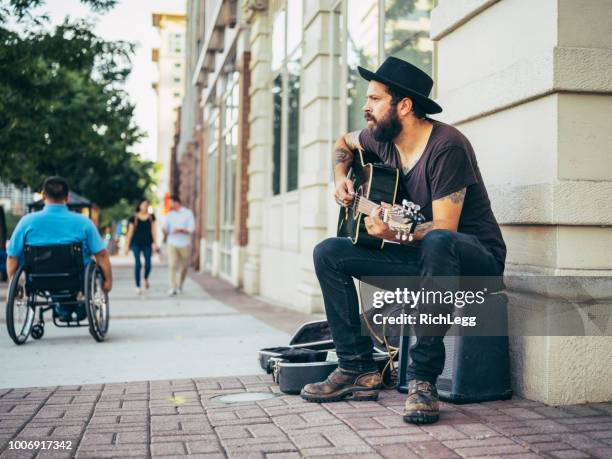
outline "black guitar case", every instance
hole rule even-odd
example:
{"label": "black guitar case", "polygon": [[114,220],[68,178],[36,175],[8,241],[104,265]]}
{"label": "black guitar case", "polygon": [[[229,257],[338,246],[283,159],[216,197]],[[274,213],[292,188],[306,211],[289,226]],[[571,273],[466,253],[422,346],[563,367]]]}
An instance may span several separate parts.
{"label": "black guitar case", "polygon": [[326,351],[334,348],[333,341],[327,320],[319,320],[305,323],[295,332],[288,346],[273,347],[261,349],[258,354],[258,357],[261,368],[269,374],[272,373],[271,358],[281,358],[296,363],[322,362],[326,359],[327,355]]}
{"label": "black guitar case", "polygon": [[[288,394],[299,394],[302,388],[307,384],[324,380],[338,365],[334,350],[334,345],[327,320],[319,320],[303,324],[296,332],[290,341],[288,346],[265,348],[259,351],[258,357],[261,368],[273,376],[274,381],[278,383],[281,391]],[[381,373],[390,357],[381,345],[372,341],[379,347],[373,346],[374,357]],[[386,384],[390,383],[390,375],[388,371],[384,374]]]}

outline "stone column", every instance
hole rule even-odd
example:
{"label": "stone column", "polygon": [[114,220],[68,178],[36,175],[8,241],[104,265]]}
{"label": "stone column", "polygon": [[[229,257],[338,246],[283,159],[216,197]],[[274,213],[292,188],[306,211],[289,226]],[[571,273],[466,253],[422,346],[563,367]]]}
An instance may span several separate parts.
{"label": "stone column", "polygon": [[324,311],[319,283],[314,272],[312,253],[314,246],[327,236],[328,204],[331,198],[329,187],[331,176],[332,153],[329,140],[332,111],[330,97],[332,82],[330,78],[330,54],[331,12],[332,2],[327,0],[311,0],[304,3],[304,34],[302,58],[302,72],[300,102],[301,114],[299,195],[300,221],[300,277],[298,286],[297,307],[307,313]]}
{"label": "stone column", "polygon": [[269,167],[269,159],[272,148],[272,142],[270,129],[272,112],[270,90],[268,84],[271,67],[271,25],[266,6],[267,2],[253,2],[247,1],[244,5],[248,23],[251,27],[250,32],[249,45],[251,52],[251,57],[249,66],[251,81],[249,93],[250,99],[249,128],[249,141],[248,146],[250,153],[248,172],[248,216],[247,220],[248,236],[248,242],[243,275],[245,292],[252,294],[258,294],[260,286],[260,250],[262,238],[263,214],[264,199],[267,194],[270,180]]}
{"label": "stone column", "polygon": [[[469,1],[440,0],[432,15],[431,37],[437,42],[437,99],[444,109],[440,119],[455,125],[466,134],[474,146],[485,182],[508,248],[506,272],[559,276],[612,275],[612,131],[609,127],[612,104],[612,30],[609,25],[612,3],[598,0],[473,0]],[[511,352],[514,389],[518,394],[552,404],[561,404],[612,400],[612,337],[524,337],[511,337]],[[510,309],[510,322],[525,321],[516,309]]]}

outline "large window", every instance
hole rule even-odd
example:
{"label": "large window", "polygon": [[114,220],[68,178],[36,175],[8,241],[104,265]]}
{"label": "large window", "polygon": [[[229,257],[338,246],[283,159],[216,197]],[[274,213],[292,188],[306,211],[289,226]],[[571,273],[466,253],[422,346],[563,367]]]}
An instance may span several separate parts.
{"label": "large window", "polygon": [[362,108],[365,102],[368,82],[359,76],[357,65],[374,70],[390,55],[406,60],[432,75],[432,65],[433,44],[429,38],[430,22],[430,13],[436,2],[435,0],[343,0],[337,4],[337,9],[343,6],[342,10],[346,16],[343,22],[346,26],[347,32],[340,31],[339,40],[345,40],[345,46],[347,70],[346,79],[338,78],[340,89],[346,83],[347,131],[363,129],[364,125]]}
{"label": "large window", "polygon": [[272,70],[273,132],[273,154],[272,191],[274,195],[297,189],[298,185],[299,142],[300,120],[300,89],[302,26],[303,5],[301,0],[290,0],[283,3],[281,7],[274,15],[272,35]]}
{"label": "large window", "polygon": [[432,62],[433,42],[429,39],[430,23],[430,14],[434,4],[434,0],[385,0],[384,47],[384,51],[387,56],[394,56],[408,61],[431,75],[432,71]]}
{"label": "large window", "polygon": [[370,69],[375,69],[379,62],[379,42],[378,38],[379,22],[379,0],[347,0],[347,48],[346,52],[348,68],[347,94],[348,126],[348,131],[357,130],[363,128],[363,114],[362,109],[368,84],[358,73],[357,66],[364,67]]}
{"label": "large window", "polygon": [[287,98],[287,134],[288,138],[287,145],[287,192],[298,188],[299,137],[300,125],[299,126],[300,100],[300,72],[301,68],[300,59],[301,57],[299,53],[295,53],[287,64],[287,86],[286,90]]}
{"label": "large window", "polygon": [[208,120],[207,133],[206,184],[206,225],[205,234],[206,242],[205,267],[208,271],[212,269],[212,260],[213,256],[212,243],[215,239],[216,219],[216,202],[218,149],[219,133],[219,108],[211,104],[206,104],[204,112],[204,119]]}
{"label": "large window", "polygon": [[[204,119],[207,123],[206,144],[207,161],[206,166],[206,188],[205,192],[206,208],[206,221],[205,236],[206,240],[205,269],[212,270],[228,277],[232,275],[232,249],[234,244],[235,224],[237,159],[238,153],[239,111],[240,94],[239,87],[240,74],[233,65],[235,58],[233,53],[228,59],[223,72],[219,77],[204,108]],[[218,254],[213,253],[213,241],[218,241]],[[218,258],[212,259],[217,254]]]}
{"label": "large window", "polygon": [[220,272],[228,276],[231,276],[231,255],[233,243],[235,224],[235,213],[236,163],[238,144],[239,76],[239,72],[231,72],[224,77],[226,99],[223,105],[222,144],[221,165],[222,169],[221,214],[220,257]]}
{"label": "large window", "polygon": [[179,33],[172,33],[169,37],[169,47],[170,53],[179,54],[183,52],[185,38],[183,34]]}
{"label": "large window", "polygon": [[272,183],[272,191],[274,195],[279,194],[281,189],[282,139],[282,118],[283,108],[282,110],[283,100],[282,95],[283,81],[282,74],[275,75],[273,82],[272,90],[273,96],[273,160]]}

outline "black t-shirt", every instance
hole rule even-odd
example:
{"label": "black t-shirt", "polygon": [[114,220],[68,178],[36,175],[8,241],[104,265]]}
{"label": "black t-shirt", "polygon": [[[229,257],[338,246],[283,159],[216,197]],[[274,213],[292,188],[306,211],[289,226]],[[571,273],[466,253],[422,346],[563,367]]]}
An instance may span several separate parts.
{"label": "black t-shirt", "polygon": [[136,245],[142,247],[150,246],[153,242],[152,231],[152,224],[155,220],[155,215],[150,215],[147,219],[143,220],[134,216],[130,217],[128,221],[130,224],[134,224],[134,230],[131,242],[131,245]]}
{"label": "black t-shirt", "polygon": [[361,130],[359,137],[360,143],[365,150],[375,154],[387,165],[399,168],[403,191],[406,198],[421,206],[421,212],[428,221],[432,219],[432,202],[466,187],[466,193],[458,227],[459,232],[474,235],[493,255],[503,270],[506,254],[506,247],[499,227],[491,208],[490,201],[480,173],[473,149],[468,139],[454,127],[435,120],[430,120],[433,124],[433,129],[423,154],[411,170],[406,174],[402,173],[399,153],[393,142],[377,142],[368,129]]}

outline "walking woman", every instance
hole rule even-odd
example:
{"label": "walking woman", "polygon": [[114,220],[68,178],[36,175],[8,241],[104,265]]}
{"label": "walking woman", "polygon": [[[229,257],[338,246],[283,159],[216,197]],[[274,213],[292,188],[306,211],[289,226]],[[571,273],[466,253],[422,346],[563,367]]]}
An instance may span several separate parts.
{"label": "walking woman", "polygon": [[148,280],[151,270],[151,261],[152,253],[157,251],[156,236],[157,233],[156,228],[155,216],[149,212],[149,202],[145,199],[141,199],[136,207],[136,212],[128,221],[128,227],[125,254],[131,248],[135,258],[135,269],[134,273],[137,293],[141,295],[144,291],[141,285],[141,253],[144,257],[144,288],[149,289],[150,285]]}

